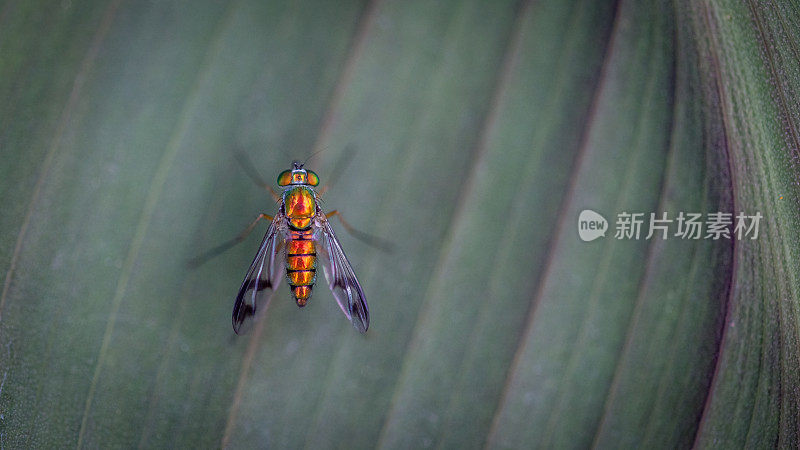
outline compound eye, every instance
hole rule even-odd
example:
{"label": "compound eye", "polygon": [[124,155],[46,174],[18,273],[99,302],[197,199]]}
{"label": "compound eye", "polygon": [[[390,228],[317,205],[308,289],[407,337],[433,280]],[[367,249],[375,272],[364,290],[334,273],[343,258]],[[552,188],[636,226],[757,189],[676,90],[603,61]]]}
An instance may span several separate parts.
{"label": "compound eye", "polygon": [[278,175],[277,182],[279,186],[286,186],[290,184],[292,180],[292,171],[290,170],[285,170]]}
{"label": "compound eye", "polygon": [[307,170],[307,181],[309,185],[313,186],[317,186],[319,183],[319,179],[318,175],[314,172],[310,170]]}

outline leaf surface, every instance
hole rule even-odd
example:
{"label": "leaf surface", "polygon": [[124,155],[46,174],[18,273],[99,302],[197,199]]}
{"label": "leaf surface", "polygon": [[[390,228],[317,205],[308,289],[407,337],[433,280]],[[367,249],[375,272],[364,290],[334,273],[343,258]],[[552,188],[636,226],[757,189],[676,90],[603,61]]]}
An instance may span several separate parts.
{"label": "leaf surface", "polygon": [[[7,2],[0,4],[0,199],[0,274],[0,446],[310,448],[758,447],[798,445],[798,153],[800,146],[800,62],[797,7],[769,2],[588,0],[265,2]],[[276,205],[236,164],[235,152],[245,152],[268,183],[294,159],[305,160],[330,186],[323,203],[358,229],[393,242],[392,253],[370,247],[333,224],[368,296],[372,319],[366,336],[352,330],[321,281],[307,307],[299,311],[282,287],[248,336],[234,336],[230,327],[231,302],[265,227],[195,271],[186,261],[234,236],[260,213],[274,214]],[[719,212],[763,214],[758,239],[683,239],[649,234],[650,215]],[[605,237],[586,243],[577,237],[578,214],[589,208],[610,221]],[[617,218],[623,212],[643,214],[639,239],[617,239]]]}

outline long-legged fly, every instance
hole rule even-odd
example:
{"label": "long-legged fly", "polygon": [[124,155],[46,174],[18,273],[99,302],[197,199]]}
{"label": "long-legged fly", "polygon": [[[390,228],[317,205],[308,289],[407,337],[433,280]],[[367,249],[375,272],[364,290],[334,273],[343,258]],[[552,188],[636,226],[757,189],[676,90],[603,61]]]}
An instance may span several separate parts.
{"label": "long-legged fly", "polygon": [[[359,332],[365,333],[369,326],[369,311],[364,292],[331,226],[329,219],[337,215],[345,228],[368,242],[376,239],[351,228],[336,210],[326,214],[320,206],[320,196],[324,189],[318,193],[315,188],[319,183],[319,176],[314,172],[304,168],[304,163],[293,161],[291,168],[278,174],[277,183],[281,190],[278,194],[256,175],[249,164],[242,164],[257,183],[270,190],[279,205],[279,211],[273,216],[262,213],[235,239],[216,248],[191,263],[196,266],[244,239],[261,219],[270,220],[270,225],[246,274],[236,297],[232,315],[233,330],[239,335],[243,325],[256,314],[258,308],[265,306],[284,278],[288,282],[293,299],[299,307],[305,306],[311,297],[316,280],[317,266],[320,261],[329,287],[341,310]],[[372,242],[377,246],[389,246]]]}

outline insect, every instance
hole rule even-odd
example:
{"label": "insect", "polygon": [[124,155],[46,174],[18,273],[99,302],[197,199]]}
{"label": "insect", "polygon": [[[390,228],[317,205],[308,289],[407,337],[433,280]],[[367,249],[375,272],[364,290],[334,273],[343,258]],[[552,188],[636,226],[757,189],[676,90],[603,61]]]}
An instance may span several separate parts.
{"label": "insect", "polygon": [[[267,184],[280,206],[274,217],[261,213],[243,234],[248,234],[260,220],[265,219],[271,223],[247,272],[236,297],[232,315],[233,330],[239,335],[243,324],[255,315],[260,302],[268,301],[283,279],[287,279],[292,297],[299,307],[304,307],[311,297],[317,278],[318,262],[322,267],[328,284],[341,310],[359,332],[365,333],[369,326],[369,310],[363,290],[329,222],[329,218],[340,214],[335,210],[325,215],[320,206],[320,194],[314,189],[319,183],[319,178],[315,172],[304,168],[304,163],[293,161],[291,168],[280,173],[276,181],[282,190],[278,195]],[[349,229],[349,225],[342,220],[342,224]]]}

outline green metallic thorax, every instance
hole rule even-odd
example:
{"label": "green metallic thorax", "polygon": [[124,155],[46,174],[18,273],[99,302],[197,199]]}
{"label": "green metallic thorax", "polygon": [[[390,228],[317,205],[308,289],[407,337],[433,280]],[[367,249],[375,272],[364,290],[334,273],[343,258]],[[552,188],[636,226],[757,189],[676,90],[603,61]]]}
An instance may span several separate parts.
{"label": "green metallic thorax", "polygon": [[316,212],[316,202],[314,190],[307,186],[294,186],[284,191],[282,197],[286,215],[289,220],[291,226],[296,229],[307,229],[310,225]]}

